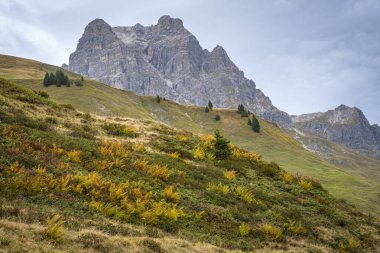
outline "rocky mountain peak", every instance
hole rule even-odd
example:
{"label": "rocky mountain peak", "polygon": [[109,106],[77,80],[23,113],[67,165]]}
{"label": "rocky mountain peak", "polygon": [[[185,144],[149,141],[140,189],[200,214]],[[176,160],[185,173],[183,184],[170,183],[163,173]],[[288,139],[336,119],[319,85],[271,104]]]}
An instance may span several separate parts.
{"label": "rocky mountain peak", "polygon": [[221,46],[217,46],[210,52],[202,48],[196,37],[184,28],[182,20],[165,15],[161,17],[156,25],[144,26],[137,24],[133,26],[120,26],[111,28],[106,22],[100,19],[93,20],[86,28],[85,32],[79,41],[77,49],[70,57],[69,67],[72,71],[85,75],[114,87],[133,91],[139,94],[148,95],[159,95],[178,102],[204,106],[211,99],[215,107],[226,108],[235,108],[242,103],[246,108],[265,119],[274,122],[283,127],[289,127],[291,122],[290,116],[273,106],[269,98],[260,91],[252,80],[247,79],[244,75],[230,59],[225,51]]}
{"label": "rocky mountain peak", "polygon": [[350,107],[342,104],[334,109],[326,112],[320,113],[306,114],[293,117],[293,123],[296,129],[313,134],[326,139],[343,145],[350,148],[368,152],[374,156],[380,158],[380,130],[378,126],[370,124],[361,110],[356,107]]}
{"label": "rocky mountain peak", "polygon": [[107,33],[112,32],[112,30],[111,26],[102,19],[96,18],[98,19],[95,19],[88,24],[85,29],[84,35],[95,35],[100,36]]}
{"label": "rocky mountain peak", "polygon": [[362,122],[369,125],[369,123],[362,111],[359,108],[355,107],[350,107],[346,105],[342,104],[341,105],[337,107],[333,110],[327,112],[327,118],[329,123],[334,124],[348,125],[353,124],[357,124],[361,122]]}
{"label": "rocky mountain peak", "polygon": [[157,24],[156,27],[161,33],[166,34],[171,34],[179,32],[184,30],[184,28],[182,20],[178,18],[173,18],[168,15],[165,15],[160,18],[159,19]]}

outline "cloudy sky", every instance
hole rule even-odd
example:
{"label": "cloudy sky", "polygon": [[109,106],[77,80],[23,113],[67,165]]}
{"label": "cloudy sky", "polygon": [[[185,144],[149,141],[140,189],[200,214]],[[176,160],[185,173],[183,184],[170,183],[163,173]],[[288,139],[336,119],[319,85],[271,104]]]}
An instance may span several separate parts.
{"label": "cloudy sky", "polygon": [[297,114],[329,110],[341,104],[360,107],[371,123],[380,123],[380,0],[320,0],[316,1],[302,0],[171,0],[141,0],[137,1],[119,0],[100,1],[96,0],[0,0],[0,53],[35,59],[48,63],[59,65],[68,62],[69,53],[73,52],[86,24],[95,18],[102,18],[112,26],[127,26],[136,24],[149,25],[157,23],[158,18],[165,14],[182,19],[186,28],[196,36],[203,47],[211,50],[217,45],[223,46],[231,58],[247,77],[254,80],[259,88],[267,95],[277,107],[291,114]]}

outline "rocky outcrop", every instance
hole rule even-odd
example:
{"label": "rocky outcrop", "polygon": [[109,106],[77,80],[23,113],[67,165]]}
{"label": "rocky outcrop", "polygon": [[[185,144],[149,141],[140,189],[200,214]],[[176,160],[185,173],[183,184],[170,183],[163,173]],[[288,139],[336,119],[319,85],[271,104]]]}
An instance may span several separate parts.
{"label": "rocky outcrop", "polygon": [[167,16],[159,18],[158,24],[146,27],[139,24],[130,27],[110,27],[104,20],[96,19],[88,24],[83,35],[80,39],[75,52],[70,55],[69,69],[73,71],[100,81],[117,88],[128,90],[144,95],[159,95],[181,103],[186,103],[203,106],[210,100],[213,102],[214,106],[224,108],[236,108],[238,104],[243,104],[249,109],[263,118],[286,128],[290,126],[291,122],[289,115],[273,106],[269,98],[260,91],[252,80],[247,79],[242,71],[231,61],[226,52],[221,46],[216,46],[211,52],[201,47],[195,36],[185,29],[181,20]]}
{"label": "rocky outcrop", "polygon": [[370,125],[370,124],[360,109],[353,107],[353,108],[343,105],[341,105],[333,110],[322,113],[318,113],[306,114],[298,116],[292,116],[293,123],[296,129],[303,132],[313,134],[333,142],[338,143],[350,148],[368,153],[376,157],[380,158],[380,127],[377,125]]}

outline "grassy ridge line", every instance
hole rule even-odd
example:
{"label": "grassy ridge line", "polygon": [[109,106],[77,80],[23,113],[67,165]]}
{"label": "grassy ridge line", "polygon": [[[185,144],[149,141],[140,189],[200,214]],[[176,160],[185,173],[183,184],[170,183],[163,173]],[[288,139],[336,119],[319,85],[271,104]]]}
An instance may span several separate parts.
{"label": "grassy ridge line", "polygon": [[[355,203],[364,210],[380,213],[380,207],[375,204],[380,202],[380,184],[361,175],[365,171],[377,166],[376,161],[372,161],[362,167],[361,174],[352,169],[348,172],[328,163],[316,155],[309,152],[285,133],[272,124],[261,120],[262,134],[255,134],[246,124],[246,118],[242,118],[232,110],[216,109],[209,113],[205,113],[203,108],[192,106],[180,105],[170,101],[162,101],[158,105],[153,97],[138,96],[130,92],[122,91],[94,81],[86,80],[83,87],[42,87],[41,80],[45,71],[50,71],[53,66],[43,64],[41,69],[41,63],[14,57],[2,56],[3,62],[0,68],[0,76],[6,74],[19,84],[34,90],[43,90],[49,93],[52,99],[60,103],[71,104],[80,110],[101,115],[118,116],[136,118],[155,119],[180,129],[184,129],[199,134],[210,134],[217,128],[221,129],[223,134],[239,146],[248,150],[263,154],[266,161],[275,161],[292,172],[304,174],[319,179],[331,193],[340,198],[345,198],[351,203]],[[216,112],[220,114],[223,119],[216,123],[213,119]],[[364,160],[368,157],[359,156],[360,160]],[[76,74],[71,74],[71,78],[75,78]],[[28,79],[32,77],[38,79]]]}

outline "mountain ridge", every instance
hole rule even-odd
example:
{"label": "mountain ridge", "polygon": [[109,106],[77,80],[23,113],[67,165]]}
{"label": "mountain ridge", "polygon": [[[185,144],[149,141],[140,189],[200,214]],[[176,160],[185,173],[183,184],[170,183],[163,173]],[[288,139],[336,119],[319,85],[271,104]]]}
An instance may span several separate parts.
{"label": "mountain ridge", "polygon": [[129,90],[145,95],[159,95],[181,103],[188,103],[201,106],[206,105],[209,99],[213,102],[214,106],[224,108],[235,108],[239,104],[243,104],[249,109],[265,119],[276,123],[286,128],[290,126],[291,122],[289,115],[273,106],[271,101],[261,90],[257,89],[254,81],[247,79],[244,74],[230,59],[226,51],[219,44],[211,52],[201,47],[197,39],[183,25],[181,20],[166,15],[161,17],[156,25],[144,26],[137,24],[133,26],[125,27],[120,26],[111,28],[103,19],[95,19],[86,26],[85,31],[78,44],[76,51],[70,55],[69,68],[70,70],[95,79],[117,88]]}
{"label": "mountain ridge", "polygon": [[361,110],[356,107],[351,107],[341,104],[341,105],[332,110],[317,113],[305,114],[297,116],[291,116],[294,125],[296,129],[313,134],[333,142],[341,144],[352,149],[362,151],[370,154],[375,157],[380,158],[380,127],[376,124],[371,125]]}

